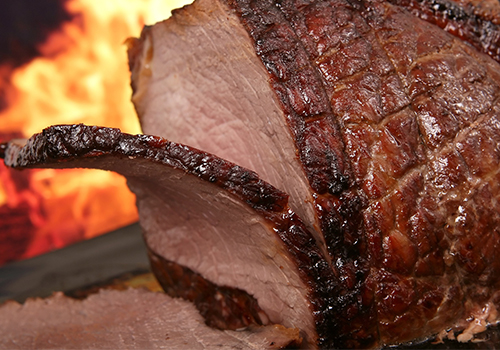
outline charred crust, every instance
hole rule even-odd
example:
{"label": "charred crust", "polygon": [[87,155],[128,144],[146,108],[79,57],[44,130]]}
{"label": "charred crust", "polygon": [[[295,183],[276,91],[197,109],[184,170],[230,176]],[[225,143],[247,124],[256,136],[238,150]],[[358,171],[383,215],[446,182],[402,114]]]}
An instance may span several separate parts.
{"label": "charred crust", "polygon": [[148,248],[148,255],[153,273],[166,293],[173,297],[179,297],[193,302],[204,318],[207,325],[214,328],[223,329],[236,330],[247,327],[251,325],[265,325],[267,322],[267,316],[264,311],[260,309],[257,300],[246,292],[240,289],[222,286],[219,286],[209,281],[199,274],[186,267],[165,259],[161,256]]}
{"label": "charred crust", "polygon": [[[499,61],[500,34],[496,24],[448,0],[390,0],[391,4],[380,1],[347,0],[309,1],[294,0],[275,1],[225,0],[236,13],[254,42],[255,50],[268,72],[270,84],[280,103],[296,145],[298,154],[314,194],[317,215],[331,260],[334,275],[330,280],[330,293],[324,296],[326,305],[336,310],[329,314],[331,329],[325,330],[318,327],[322,347],[372,347],[389,340],[380,338],[382,333],[395,334],[394,339],[412,338],[401,322],[381,331],[377,325],[385,322],[378,319],[383,312],[377,309],[382,300],[410,296],[398,309],[402,318],[419,312],[415,304],[428,298],[425,293],[409,291],[418,288],[419,279],[410,274],[457,274],[446,270],[441,252],[447,250],[441,224],[431,223],[429,229],[438,237],[435,250],[419,258],[416,252],[417,246],[408,233],[391,236],[391,230],[397,231],[391,218],[396,209],[402,218],[418,204],[410,201],[423,195],[405,188],[404,176],[413,167],[426,161],[414,117],[405,114],[415,96],[406,93],[398,76],[401,70],[377,28],[377,21],[384,22],[384,9],[407,15],[411,13],[446,30]],[[405,156],[394,160],[366,186],[353,178],[358,166],[346,152],[346,147],[351,147],[345,131],[350,129],[349,123],[368,125],[364,131],[369,136],[371,124],[385,131],[380,144],[390,152],[390,140],[395,140]],[[458,261],[465,271],[483,272],[486,268],[479,258],[485,254],[476,245],[456,246],[461,257],[469,257]],[[429,48],[429,53],[447,49],[452,38],[443,32]],[[355,92],[384,90],[383,103],[372,103]],[[396,285],[391,278],[402,283],[398,296],[390,295],[385,286]],[[402,184],[389,198],[381,199],[398,180]],[[351,27],[348,40],[338,31]],[[401,220],[402,231],[409,227],[408,220]],[[417,213],[414,217],[421,220],[423,229],[425,222]],[[395,302],[387,304],[387,309],[397,306]],[[434,282],[434,291],[439,290],[439,282]],[[438,303],[432,297],[426,305]],[[373,202],[381,208],[368,208]],[[380,97],[373,93],[371,102]],[[367,142],[366,153],[371,152]],[[414,302],[413,309],[406,304]],[[343,69],[350,61],[352,66]],[[401,124],[408,127],[394,127]]]}
{"label": "charred crust", "polygon": [[332,297],[339,294],[341,286],[331,267],[324,259],[317,247],[316,242],[307,231],[295,214],[283,216],[282,224],[275,226],[278,234],[290,253],[294,257],[303,280],[308,281],[309,291],[309,299],[311,303],[312,310],[316,320],[316,325],[318,336],[318,345],[322,348],[333,348],[338,346],[334,338],[340,327],[339,320],[337,316],[338,311],[336,299]]}
{"label": "charred crust", "polygon": [[[302,12],[312,3],[307,1],[263,1],[259,2],[230,0],[229,4],[239,16],[254,42],[256,52],[268,71],[271,85],[281,104],[308,180],[315,194],[318,219],[331,257],[338,266],[325,266],[324,270],[329,270],[329,278],[319,289],[321,305],[316,306],[323,310],[318,320],[318,331],[321,347],[370,347],[377,343],[377,334],[374,304],[359,302],[359,297],[366,288],[363,282],[367,275],[367,264],[360,255],[362,243],[361,209],[365,203],[355,195],[343,195],[353,184],[350,165],[345,153],[345,148],[337,116],[333,113],[326,86],[314,61],[318,55],[304,24],[305,18]],[[335,1],[345,7],[360,7],[347,2]],[[352,199],[342,204],[338,196]],[[298,256],[299,261],[306,260],[305,256]],[[338,207],[332,207],[332,201],[338,203]]]}
{"label": "charred crust", "polygon": [[[162,138],[153,136],[123,134],[117,129],[80,125],[53,126],[32,137],[23,148],[10,144],[6,152],[16,156],[9,165],[16,167],[34,167],[53,166],[74,159],[102,157],[110,156],[128,158],[141,157],[155,163],[165,164],[206,180],[226,190],[245,202],[269,221],[270,225],[283,243],[294,262],[307,288],[312,311],[320,334],[319,343],[326,347],[332,347],[332,342],[328,334],[337,327],[336,318],[331,316],[337,311],[330,303],[339,286],[331,268],[322,255],[313,237],[298,217],[289,209],[287,195],[263,181],[253,172],[204,152],[185,146],[170,142]],[[240,322],[260,323],[255,311],[249,312],[256,304],[245,296]],[[165,267],[166,262],[160,259],[154,252],[150,252],[158,277],[166,288],[171,284],[161,272]],[[187,275],[201,283],[200,276],[195,276],[191,272]],[[211,286],[212,298],[218,290]],[[200,308],[210,309],[208,305],[201,304]],[[213,316],[213,323],[218,324],[217,317]]]}
{"label": "charred crust", "polygon": [[[297,146],[300,159],[312,188],[319,193],[338,193],[346,189],[351,177],[349,166],[345,161],[343,141],[319,72],[311,62],[311,51],[298,35],[296,30],[285,16],[294,16],[299,12],[288,2],[260,1],[235,1],[231,0],[227,3],[237,12],[255,44],[256,51],[269,73],[270,82],[281,104]],[[318,123],[325,127],[321,133],[316,133]],[[322,144],[321,148],[315,147]]]}
{"label": "charred crust", "polygon": [[9,165],[13,167],[35,167],[44,164],[56,163],[78,158],[88,158],[103,155],[113,155],[119,157],[141,157],[156,162],[167,164],[175,168],[181,169],[212,183],[230,192],[272,221],[274,216],[278,215],[287,207],[288,196],[260,179],[256,173],[202,151],[168,141],[159,137],[147,135],[131,135],[122,133],[119,129],[80,125],[63,125],[53,126],[32,137],[25,148],[21,150],[22,154]]}
{"label": "charred crust", "polygon": [[391,3],[405,8],[422,19],[428,22],[436,25],[462,40],[466,41],[482,52],[488,55],[499,63],[500,61],[500,26],[494,23],[490,20],[474,13],[472,8],[463,7],[448,0],[390,0]]}

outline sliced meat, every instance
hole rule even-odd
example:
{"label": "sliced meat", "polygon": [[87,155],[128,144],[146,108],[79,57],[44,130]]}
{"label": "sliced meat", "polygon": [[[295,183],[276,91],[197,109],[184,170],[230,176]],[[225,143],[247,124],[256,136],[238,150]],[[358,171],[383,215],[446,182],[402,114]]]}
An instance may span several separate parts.
{"label": "sliced meat", "polygon": [[[318,241],[325,244],[334,275],[335,294],[330,296],[333,340],[324,346],[351,347],[373,347],[424,338],[448,329],[462,330],[477,320],[496,322],[500,284],[500,258],[496,252],[500,242],[500,149],[500,66],[493,58],[498,50],[496,31],[489,31],[496,19],[464,7],[462,2],[422,2],[365,0],[289,1],[202,0],[174,14],[173,18],[146,30],[130,49],[134,99],[144,130],[192,143],[224,156],[248,158],[243,163],[286,192],[308,183],[309,188],[291,194],[292,208],[321,230]],[[271,118],[275,133],[259,140],[249,155],[247,135],[264,135],[263,116]],[[466,17],[475,13],[482,22],[461,22],[461,18],[446,17],[454,5]],[[241,135],[225,138],[239,154],[231,156],[215,135]],[[303,170],[288,173],[286,167],[274,167],[275,162],[288,165],[298,159]],[[248,113],[247,103],[269,109],[267,113]],[[264,94],[258,96],[239,82],[248,82]],[[285,151],[276,153],[278,143],[287,142]],[[264,167],[250,159],[264,159]],[[424,13],[433,7],[435,18]],[[278,174],[270,176],[271,163]],[[311,202],[316,216],[311,219]]]}
{"label": "sliced meat", "polygon": [[[49,167],[54,168],[87,167],[117,171],[126,176],[130,187],[136,194],[141,223],[159,280],[164,282],[168,278],[179,285],[197,282],[199,287],[191,292],[218,301],[206,310],[207,303],[197,305],[207,315],[212,314],[212,323],[232,327],[238,314],[242,316],[236,328],[252,323],[263,324],[273,323],[300,329],[305,338],[305,346],[312,347],[325,340],[318,336],[330,329],[328,295],[332,294],[332,271],[319,250],[313,237],[288,206],[286,195],[258,178],[255,173],[206,153],[153,136],[123,134],[114,129],[76,125],[52,127],[33,137],[22,147],[25,141],[13,141],[4,148],[5,164],[14,167]],[[238,291],[225,293],[229,287]],[[177,293],[167,285],[165,290]],[[217,314],[224,316],[217,321]],[[197,299],[182,295],[191,300]]]}
{"label": "sliced meat", "polygon": [[[252,41],[236,15],[222,2],[207,0],[201,0],[188,7],[174,11],[171,18],[143,31],[141,40],[129,41],[133,88],[134,92],[132,99],[138,112],[143,132],[195,147],[211,153],[257,172],[261,178],[289,194],[291,208],[303,217],[313,233],[315,220],[311,191],[301,165],[296,155],[296,149],[278,100],[269,86],[267,72],[255,53]],[[322,239],[318,233],[317,240]]]}
{"label": "sliced meat", "polygon": [[124,291],[102,290],[82,301],[67,297],[59,292],[46,299],[29,299],[22,305],[12,301],[0,306],[0,348],[5,349],[150,349],[157,348],[180,349],[218,349],[222,348],[245,349],[278,349],[300,343],[299,330],[289,329],[279,325],[253,326],[241,331],[223,331],[209,328],[191,303],[162,294],[139,289],[129,289]]}

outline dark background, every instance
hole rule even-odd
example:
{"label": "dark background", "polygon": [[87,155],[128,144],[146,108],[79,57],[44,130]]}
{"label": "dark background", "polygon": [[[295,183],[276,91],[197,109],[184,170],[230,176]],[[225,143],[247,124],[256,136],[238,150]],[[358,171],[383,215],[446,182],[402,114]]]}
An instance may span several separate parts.
{"label": "dark background", "polygon": [[43,42],[52,31],[56,29],[65,21],[71,20],[71,16],[65,11],[64,6],[65,0],[9,0],[0,2],[0,63],[7,63],[15,67],[25,63],[40,54],[36,46]]}
{"label": "dark background", "polygon": [[1,68],[0,73],[0,109],[5,108],[5,92],[8,87],[9,83],[10,72],[15,68],[20,66],[28,62],[41,54],[38,48],[39,44],[43,43],[51,32],[58,29],[64,22],[72,19],[71,15],[67,13],[64,7],[66,0],[4,0],[0,2],[0,64]]}

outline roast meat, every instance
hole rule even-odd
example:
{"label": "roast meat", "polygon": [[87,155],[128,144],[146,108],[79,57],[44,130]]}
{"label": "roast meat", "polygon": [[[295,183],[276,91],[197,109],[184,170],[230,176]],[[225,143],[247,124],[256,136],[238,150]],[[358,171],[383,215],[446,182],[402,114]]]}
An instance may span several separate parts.
{"label": "roast meat", "polygon": [[16,141],[4,147],[7,165],[21,167],[94,167],[123,172],[135,194],[153,269],[167,293],[193,301],[211,327],[234,328],[273,323],[300,329],[304,347],[344,348],[379,347],[437,336],[469,341],[489,324],[497,323],[500,292],[500,129],[499,4],[493,1],[441,0],[261,0],[198,0],[194,4],[176,11],[170,19],[145,29],[139,39],[128,40],[134,102],[145,134],[163,137],[125,135],[116,130],[82,126],[55,126],[32,138],[23,149]]}
{"label": "roast meat", "polygon": [[163,293],[156,293],[138,289],[130,289],[125,291],[109,290],[102,290],[82,301],[70,298],[58,293],[46,299],[29,299],[22,305],[12,301],[0,307],[0,348],[5,349],[149,349],[158,348],[171,349],[202,350],[228,348],[237,349],[278,349],[300,343],[299,331],[295,329],[287,329],[281,326],[255,326],[248,330],[234,331],[221,331],[206,326],[203,319],[191,303],[178,299],[171,298]]}
{"label": "roast meat", "polygon": [[282,324],[286,327],[300,329],[310,347],[318,337],[318,329],[329,330],[329,318],[325,317],[329,307],[327,299],[331,292],[329,284],[334,274],[317,246],[313,237],[289,207],[287,195],[263,181],[253,172],[204,152],[154,136],[124,134],[115,129],[76,125],[51,127],[27,141],[19,140],[10,142],[4,154],[6,164],[13,167],[71,168],[78,167],[112,170],[126,176],[129,186],[136,195],[140,218],[154,271],[168,293],[193,301],[211,326],[223,329],[240,329],[252,325]]}
{"label": "roast meat", "polygon": [[[308,223],[334,272],[332,304],[335,325],[323,345],[343,347],[379,346],[417,339],[448,330],[456,330],[496,321],[497,295],[500,281],[499,232],[499,109],[498,20],[498,2],[468,3],[464,1],[287,1],[201,0],[174,13],[173,18],[145,29],[140,39],[130,43],[133,97],[144,131],[205,149],[256,171],[263,179],[290,194],[290,207]],[[459,339],[468,340],[472,334],[466,331]]]}

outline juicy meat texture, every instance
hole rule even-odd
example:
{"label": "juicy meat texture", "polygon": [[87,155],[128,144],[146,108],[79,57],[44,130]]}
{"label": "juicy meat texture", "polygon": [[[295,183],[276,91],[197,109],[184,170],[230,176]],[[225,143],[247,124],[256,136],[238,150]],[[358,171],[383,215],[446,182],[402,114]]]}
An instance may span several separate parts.
{"label": "juicy meat texture", "polygon": [[470,340],[478,330],[497,321],[500,296],[500,127],[500,69],[498,61],[498,3],[434,0],[285,1],[201,0],[174,13],[171,19],[145,29],[140,39],[128,41],[134,100],[144,131],[203,149],[217,156],[157,137],[125,135],[116,130],[78,125],[53,127],[34,137],[24,146],[14,141],[0,148],[8,165],[18,167],[94,167],[124,173],[138,199],[138,206],[153,269],[167,293],[193,301],[210,325],[225,328],[274,323],[301,330],[305,347],[345,348],[380,347],[433,336],[452,337],[457,332],[460,341]]}
{"label": "juicy meat texture", "polygon": [[239,23],[239,18],[218,1],[202,0],[182,9],[177,10],[171,19],[146,28],[140,41],[129,42],[132,70],[133,101],[138,113],[144,134],[156,135],[201,149],[257,172],[261,178],[290,195],[290,205],[308,224],[313,233],[317,231],[312,227],[315,222],[312,194],[301,165],[295,155],[296,149],[281,110],[280,104],[268,83],[267,72],[257,56],[251,40],[246,31]]}
{"label": "juicy meat texture", "polygon": [[0,306],[0,347],[4,349],[147,349],[160,348],[198,350],[227,348],[240,349],[278,349],[300,342],[299,331],[278,325],[262,326],[254,326],[242,331],[221,331],[206,326],[203,319],[192,304],[181,299],[174,299],[163,293],[156,293],[138,289],[130,289],[125,291],[102,290],[82,301],[73,299],[58,293],[46,299],[29,299],[22,305],[12,301]]}
{"label": "juicy meat texture", "polygon": [[495,0],[389,0],[390,2],[404,7],[408,9],[417,16],[429,22],[434,24],[460,38],[468,42],[482,52],[487,54],[497,61],[500,61],[500,50],[498,49],[500,45],[500,3]]}
{"label": "juicy meat texture", "polygon": [[[291,194],[290,206],[315,230],[319,247],[325,247],[335,277],[329,283],[334,293],[329,298],[332,326],[328,335],[320,334],[320,346],[373,347],[419,339],[447,330],[460,331],[475,323],[496,322],[500,281],[500,204],[499,200],[500,122],[499,107],[500,71],[498,63],[497,14],[488,15],[487,7],[499,8],[490,1],[476,11],[459,1],[284,1],[202,0],[173,14],[173,18],[146,29],[140,39],[130,45],[130,55],[135,104],[145,131],[198,146],[253,169],[272,184]],[[276,159],[285,166],[275,168]],[[277,140],[286,145],[280,149]],[[460,338],[467,341],[467,332]]]}
{"label": "juicy meat texture", "polygon": [[[314,346],[320,334],[331,327],[325,315],[328,311],[327,296],[331,294],[329,283],[333,274],[312,236],[300,220],[289,208],[287,195],[263,181],[254,173],[210,154],[154,136],[123,134],[116,129],[75,125],[50,127],[30,139],[10,142],[4,151],[5,163],[13,167],[73,168],[78,167],[112,170],[126,176],[129,186],[136,195],[141,224],[150,254],[154,271],[168,293],[194,301],[210,325],[225,329],[237,329],[251,325],[281,324],[289,328],[298,328],[305,339],[304,346]],[[183,291],[174,285],[187,286]]]}

